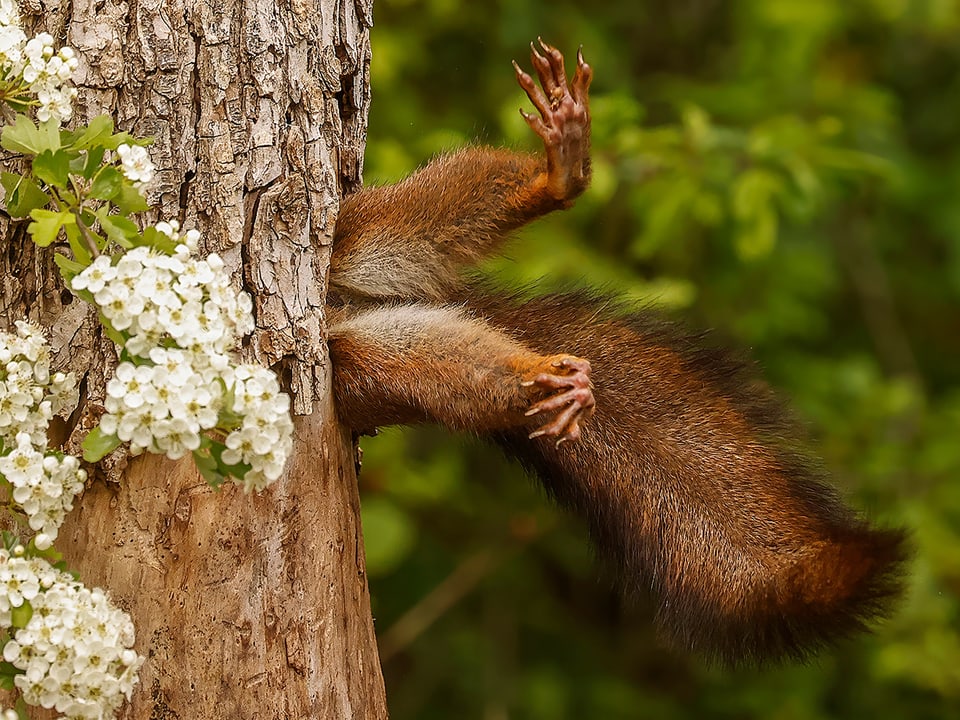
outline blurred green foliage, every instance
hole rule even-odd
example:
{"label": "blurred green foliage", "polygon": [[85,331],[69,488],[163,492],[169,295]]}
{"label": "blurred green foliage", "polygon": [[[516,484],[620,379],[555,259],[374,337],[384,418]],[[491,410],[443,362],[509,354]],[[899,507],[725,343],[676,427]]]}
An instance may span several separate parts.
{"label": "blurred green foliage", "polygon": [[598,285],[680,316],[693,327],[712,327],[733,346],[749,347],[808,426],[837,483],[880,520],[910,526],[917,551],[907,596],[892,621],[805,666],[726,672],[662,649],[652,635],[650,608],[625,605],[587,546],[582,525],[552,507],[529,480],[487,447],[431,429],[387,432],[363,443],[366,453],[361,480],[368,565],[393,719],[465,718],[537,720],[667,718],[960,718],[960,82],[960,0],[613,0],[591,4],[559,0],[377,0],[366,180],[375,183],[394,182],[436,154],[475,141],[538,149],[516,109],[530,106],[514,82],[509,60],[525,61],[527,43],[540,34],[571,56],[580,42],[596,72],[592,95],[595,178],[591,189],[571,211],[556,214],[527,228],[486,271],[508,285]]}

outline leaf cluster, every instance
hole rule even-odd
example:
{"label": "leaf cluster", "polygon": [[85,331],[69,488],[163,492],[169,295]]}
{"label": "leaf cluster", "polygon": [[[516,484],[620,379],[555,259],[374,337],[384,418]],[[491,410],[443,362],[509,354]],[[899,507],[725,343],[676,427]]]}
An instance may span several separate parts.
{"label": "leaf cluster", "polygon": [[146,144],[125,132],[114,133],[113,119],[103,114],[95,118],[86,126],[73,131],[60,129],[57,122],[49,121],[36,124],[24,114],[17,114],[14,123],[3,127],[0,143],[5,150],[23,155],[30,161],[29,172],[22,174],[3,171],[0,180],[6,193],[6,209],[13,218],[32,218],[27,231],[38,246],[47,247],[57,239],[62,231],[66,235],[74,263],[58,262],[66,277],[72,276],[111,244],[124,248],[150,243],[150,239],[142,236],[129,214],[147,210],[148,206],[140,190],[114,164],[103,162],[107,152],[114,151],[122,144]]}

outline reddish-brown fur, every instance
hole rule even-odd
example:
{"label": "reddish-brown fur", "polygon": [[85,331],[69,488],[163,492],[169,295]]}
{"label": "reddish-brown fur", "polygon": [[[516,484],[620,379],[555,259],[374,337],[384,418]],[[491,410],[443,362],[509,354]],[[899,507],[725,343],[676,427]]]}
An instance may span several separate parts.
{"label": "reddish-brown fur", "polygon": [[509,452],[538,474],[551,496],[585,516],[603,557],[616,561],[621,584],[628,590],[652,591],[659,599],[658,625],[669,642],[731,663],[799,656],[861,628],[898,590],[897,571],[904,556],[901,532],[873,529],[844,504],[811,463],[797,453],[796,433],[778,404],[745,364],[713,351],[703,351],[672,326],[646,314],[623,315],[607,301],[583,295],[548,297],[522,303],[476,294],[469,303],[476,313],[533,349],[547,354],[557,348],[590,357],[597,409],[576,444],[555,448],[548,442],[532,442],[507,428],[494,437]]}
{"label": "reddish-brown fur", "polygon": [[587,90],[592,72],[579,55],[575,75],[568,87],[560,53],[546,45],[530,55],[543,89],[518,68],[518,78],[540,115],[524,117],[545,143],[546,159],[476,147],[439,159],[397,186],[361,192],[345,200],[334,240],[330,345],[334,368],[334,393],[342,419],[359,431],[391,423],[435,422],[491,438],[537,474],[553,497],[587,519],[601,555],[614,561],[626,591],[652,591],[659,601],[657,622],[668,641],[729,662],[797,657],[860,628],[897,592],[897,571],[904,557],[902,533],[872,528],[843,503],[798,450],[795,431],[765,385],[745,366],[648,314],[627,312],[608,299],[582,294],[524,300],[466,288],[459,270],[494,251],[507,232],[553,209],[565,207],[586,187],[589,176],[589,119]]}

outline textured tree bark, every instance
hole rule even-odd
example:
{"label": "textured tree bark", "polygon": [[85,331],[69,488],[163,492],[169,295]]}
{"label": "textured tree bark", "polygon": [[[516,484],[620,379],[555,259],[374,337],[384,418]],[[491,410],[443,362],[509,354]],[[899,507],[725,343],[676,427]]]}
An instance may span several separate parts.
{"label": "textured tree bark", "polygon": [[[369,36],[372,0],[297,0],[278,4],[254,0],[141,0],[136,3],[95,0],[21,0],[25,23],[75,48],[80,58],[78,120],[112,112],[121,128],[156,138],[151,153],[159,175],[147,192],[161,219],[178,219],[184,227],[202,230],[206,250],[218,252],[255,299],[257,328],[244,353],[278,370],[292,391],[296,415],[295,451],[284,478],[259,496],[248,496],[233,487],[211,492],[189,461],[114,456],[90,483],[56,543],[87,584],[108,588],[114,600],[132,614],[137,630],[137,650],[148,658],[124,718],[384,718],[387,712],[370,610],[351,441],[337,424],[330,401],[323,304],[330,242],[340,194],[358,184],[369,100]],[[86,399],[68,446],[74,448],[96,417],[97,403],[117,356],[88,309],[62,290],[49,253],[37,253],[27,240],[24,227],[0,215],[0,321],[5,327],[23,317],[50,327],[57,364],[85,379]]]}

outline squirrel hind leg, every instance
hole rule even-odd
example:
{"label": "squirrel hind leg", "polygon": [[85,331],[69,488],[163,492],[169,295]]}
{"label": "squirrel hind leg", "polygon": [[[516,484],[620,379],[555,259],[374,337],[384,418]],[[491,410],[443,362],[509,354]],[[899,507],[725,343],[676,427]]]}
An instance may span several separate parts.
{"label": "squirrel hind leg", "polygon": [[333,389],[340,418],[354,430],[396,423],[434,422],[459,430],[484,433],[511,428],[523,433],[529,443],[558,444],[580,438],[580,425],[591,417],[594,405],[589,362],[566,354],[545,356],[534,352],[460,306],[406,303],[371,307],[346,314],[330,327],[330,349],[333,362]]}

